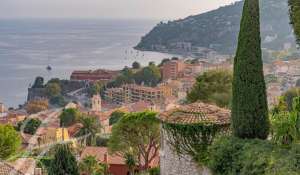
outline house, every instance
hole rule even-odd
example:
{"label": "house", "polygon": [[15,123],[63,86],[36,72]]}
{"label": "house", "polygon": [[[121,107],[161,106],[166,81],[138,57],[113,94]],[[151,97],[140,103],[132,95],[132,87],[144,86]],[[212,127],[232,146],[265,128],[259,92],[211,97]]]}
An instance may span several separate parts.
{"label": "house", "polygon": [[98,161],[102,163],[107,164],[109,167],[109,173],[111,173],[113,175],[127,175],[129,174],[129,170],[125,163],[125,162],[124,158],[121,157],[116,155],[112,155],[108,153],[108,149],[105,147],[86,147],[82,152],[80,159],[82,159],[88,156],[95,156]]}
{"label": "house", "polygon": [[[201,127],[206,124],[208,125],[213,124],[219,125],[226,130],[230,127],[230,111],[226,109],[223,109],[213,105],[201,103],[195,103],[186,105],[171,109],[165,112],[161,113],[159,117],[163,124],[165,123],[191,125],[195,126],[195,124],[202,124]],[[172,146],[171,142],[173,137],[170,136],[168,131],[162,127],[161,132],[161,140],[160,163],[160,170],[162,175],[212,175],[209,169],[205,167],[201,167],[195,162],[193,160],[191,156],[186,154],[176,152]]]}
{"label": "house", "polygon": [[[122,157],[118,155],[113,155],[109,153],[107,147],[86,147],[82,152],[80,158],[81,160],[86,157],[89,156],[95,156],[96,159],[100,162],[104,164],[107,164],[109,168],[109,170],[108,170],[111,175],[129,175],[129,170],[125,162],[125,159]],[[154,161],[151,162],[150,167],[150,168],[157,167],[159,163],[159,159],[157,156]],[[138,171],[138,167],[137,170],[135,171]]]}

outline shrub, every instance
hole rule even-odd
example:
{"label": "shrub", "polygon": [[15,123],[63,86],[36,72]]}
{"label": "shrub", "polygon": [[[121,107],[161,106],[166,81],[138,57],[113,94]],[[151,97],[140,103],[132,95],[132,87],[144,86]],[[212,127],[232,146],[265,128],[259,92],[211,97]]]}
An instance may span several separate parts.
{"label": "shrub", "polygon": [[256,175],[260,174],[269,175],[279,174],[277,175],[286,174],[299,174],[300,172],[299,165],[300,145],[293,145],[293,149],[283,148],[269,141],[260,140],[256,139],[241,139],[233,137],[221,137],[213,143],[213,144],[210,148],[210,160],[208,166],[214,171],[216,175]]}
{"label": "shrub", "polygon": [[19,132],[22,128],[23,127],[24,127],[23,130],[24,133],[33,135],[34,133],[35,135],[36,131],[42,123],[39,119],[28,119],[26,122],[26,120],[19,122],[17,128]]}
{"label": "shrub", "polygon": [[156,168],[152,168],[148,171],[149,173],[149,175],[160,175],[160,170],[157,166]]}

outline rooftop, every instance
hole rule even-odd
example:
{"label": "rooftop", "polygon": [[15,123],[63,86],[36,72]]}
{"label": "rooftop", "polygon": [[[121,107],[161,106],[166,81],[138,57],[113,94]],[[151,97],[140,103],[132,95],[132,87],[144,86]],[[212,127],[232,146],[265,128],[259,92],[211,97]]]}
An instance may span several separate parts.
{"label": "rooftop", "polygon": [[17,170],[12,166],[4,162],[0,161],[0,175],[24,175],[23,173]]}
{"label": "rooftop", "polygon": [[214,105],[207,104],[203,103],[195,103],[187,105],[186,105],[175,108],[160,114],[160,119],[164,122],[168,123],[185,124],[207,123],[208,124],[212,123],[216,124],[225,125],[229,125],[230,123],[230,118],[231,114],[230,110],[221,108]]}

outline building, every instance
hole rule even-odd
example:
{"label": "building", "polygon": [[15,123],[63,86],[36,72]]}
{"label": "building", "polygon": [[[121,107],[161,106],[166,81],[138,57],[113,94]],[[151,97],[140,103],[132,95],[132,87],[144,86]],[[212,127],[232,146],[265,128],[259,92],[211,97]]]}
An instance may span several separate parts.
{"label": "building", "polygon": [[186,63],[182,60],[171,60],[169,61],[164,63],[162,67],[162,77],[163,81],[166,81],[170,79],[175,80],[181,76],[183,76],[184,70],[186,67]]}
{"label": "building", "polygon": [[[196,103],[187,105],[172,109],[160,114],[160,118],[163,123],[169,123],[183,125],[181,124],[187,125],[204,124],[210,125],[211,124],[216,124],[224,128],[224,131],[227,131],[230,126],[230,115],[231,115],[229,110],[220,108],[216,106],[202,103]],[[161,140],[160,163],[160,170],[162,175],[213,175],[208,168],[203,166],[202,167],[197,164],[190,155],[184,154],[180,154],[174,150],[171,143],[173,137],[168,135],[170,133],[161,127]],[[176,141],[178,144],[181,144]],[[200,125],[201,127],[204,125]]]}
{"label": "building", "polygon": [[109,166],[109,170],[107,171],[113,175],[127,175],[129,174],[129,170],[125,162],[124,158],[121,157],[116,155],[112,155],[108,153],[108,149],[105,147],[85,147],[80,157],[81,160],[88,156],[95,156],[98,162],[99,161],[101,163],[106,164]]}
{"label": "building", "polygon": [[[124,158],[118,155],[113,155],[109,153],[107,148],[105,147],[85,147],[80,157],[81,160],[88,156],[95,156],[96,158],[100,163],[107,164],[109,168],[108,170],[110,174],[115,175],[127,175],[129,174],[129,170],[127,164],[126,166],[125,160]],[[155,160],[150,163],[150,168],[157,167],[158,165],[159,159],[160,158],[156,157]],[[136,172],[138,172],[138,166],[136,169]]]}
{"label": "building", "polygon": [[6,109],[3,103],[0,102],[0,113],[2,113],[6,112]]}
{"label": "building", "polygon": [[83,71],[76,71],[72,72],[70,79],[72,80],[83,81],[96,81],[107,82],[115,78],[119,75],[120,71],[109,70],[101,69],[97,69],[99,70],[91,71],[93,70]]}
{"label": "building", "polygon": [[94,94],[92,98],[91,99],[91,104],[92,110],[91,108],[92,112],[100,112],[102,110],[101,107],[101,98],[99,94],[95,95]]}
{"label": "building", "polygon": [[161,87],[149,87],[133,84],[126,84],[128,85],[124,85],[120,88],[115,88],[107,89],[105,92],[105,99],[110,102],[112,102],[118,104],[124,104],[133,103],[141,101],[144,101],[152,103],[159,103],[163,101],[165,96],[167,92]]}

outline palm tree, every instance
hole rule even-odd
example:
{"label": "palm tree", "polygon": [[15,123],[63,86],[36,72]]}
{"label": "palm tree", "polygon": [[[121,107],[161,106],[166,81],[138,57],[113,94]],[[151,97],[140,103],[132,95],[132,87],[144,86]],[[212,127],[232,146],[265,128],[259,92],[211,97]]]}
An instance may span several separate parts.
{"label": "palm tree", "polygon": [[101,125],[100,124],[96,117],[90,116],[86,116],[84,115],[79,118],[79,121],[82,125],[82,127],[76,134],[77,137],[85,137],[84,141],[86,145],[90,146],[94,144],[96,136],[96,135],[100,130]]}
{"label": "palm tree", "polygon": [[128,153],[126,154],[125,155],[125,164],[127,165],[130,172],[130,175],[134,175],[134,171],[136,164],[136,163],[135,159],[133,155],[129,153]]}
{"label": "palm tree", "polygon": [[104,175],[105,173],[105,166],[99,163],[98,162],[94,156],[87,156],[79,163],[79,167],[81,174],[86,175]]}

